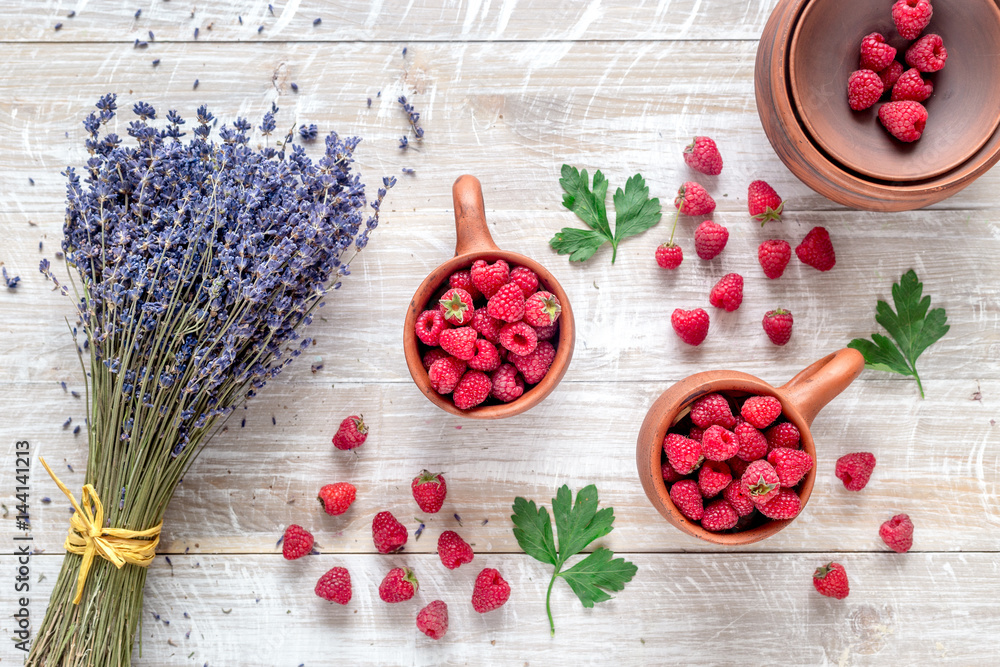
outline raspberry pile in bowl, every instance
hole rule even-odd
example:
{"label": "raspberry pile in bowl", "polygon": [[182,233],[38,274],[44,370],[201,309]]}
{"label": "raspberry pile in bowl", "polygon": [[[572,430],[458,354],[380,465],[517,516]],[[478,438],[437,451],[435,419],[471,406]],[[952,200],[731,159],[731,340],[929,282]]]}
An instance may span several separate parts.
{"label": "raspberry pile in bowl", "polygon": [[687,519],[712,532],[740,532],[773,520],[794,519],[802,508],[798,488],[814,464],[813,456],[800,449],[800,434],[796,426],[783,417],[780,401],[771,396],[750,396],[727,392],[708,394],[693,403],[689,412],[668,431],[663,443],[664,455],[661,472],[672,502]]}
{"label": "raspberry pile in bowl", "polygon": [[561,310],[559,299],[541,285],[537,274],[526,266],[509,265],[503,258],[491,263],[480,258],[467,269],[457,271],[450,276],[446,287],[416,319],[416,337],[422,342],[421,357],[432,387],[441,395],[449,395],[456,408],[466,410],[485,404],[510,403],[544,378],[555,358]]}

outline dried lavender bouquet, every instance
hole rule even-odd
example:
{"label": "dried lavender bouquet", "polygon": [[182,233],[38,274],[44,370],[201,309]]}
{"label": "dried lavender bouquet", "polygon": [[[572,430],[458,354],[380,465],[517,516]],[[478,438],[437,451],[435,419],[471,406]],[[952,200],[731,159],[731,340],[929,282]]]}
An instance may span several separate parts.
{"label": "dried lavender bouquet", "polygon": [[[241,118],[219,129],[219,142],[210,139],[213,115],[200,107],[190,141],[183,141],[185,121],[172,109],[157,129],[155,109],[144,102],[135,103],[127,132],[135,141],[126,147],[118,136],[101,129],[116,116],[116,96],[106,94],[86,120],[88,159],[83,180],[69,167],[63,247],[78,300],[78,348],[89,360],[87,403],[89,453],[84,500],[74,522],[94,517],[91,531],[126,535],[81,535],[81,523],[67,537],[67,549],[90,554],[67,553],[45,617],[28,658],[28,665],[129,665],[141,611],[146,568],[137,564],[114,564],[107,545],[119,541],[123,553],[145,549],[150,559],[167,504],[192,460],[234,409],[250,398],[312,342],[298,333],[342,276],[350,274],[344,253],[362,250],[378,221],[379,205],[395,179],[384,179],[367,219],[365,186],[351,168],[358,138],[326,137],[324,156],[314,163],[289,135],[275,147],[251,147],[251,124]],[[257,127],[264,142],[276,130],[275,106]],[[47,260],[39,267],[64,293]]]}

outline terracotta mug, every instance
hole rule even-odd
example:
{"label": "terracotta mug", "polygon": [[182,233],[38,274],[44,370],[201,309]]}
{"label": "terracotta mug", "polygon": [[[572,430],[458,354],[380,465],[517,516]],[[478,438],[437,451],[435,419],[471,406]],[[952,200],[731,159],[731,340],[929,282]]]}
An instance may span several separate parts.
{"label": "terracotta mug", "polygon": [[[480,181],[471,175],[463,175],[456,180],[453,186],[457,242],[455,256],[434,269],[419,286],[410,303],[404,323],[403,346],[408,369],[417,386],[429,400],[442,409],[460,416],[478,419],[501,419],[521,413],[536,405],[553,391],[564,375],[572,357],[575,338],[575,324],[569,298],[553,275],[536,261],[517,253],[502,250],[494,243],[486,223],[484,201]],[[419,340],[414,329],[418,316],[428,307],[428,303],[454,272],[467,269],[479,258],[492,262],[501,258],[511,265],[525,266],[536,273],[541,287],[555,295],[561,304],[561,311],[555,357],[550,368],[544,378],[518,398],[508,403],[477,406],[467,410],[458,409],[447,395],[441,396],[431,385],[427,371],[423,367]]]}
{"label": "terracotta mug", "polygon": [[[673,504],[662,476],[663,441],[669,428],[686,416],[692,403],[704,395],[716,392],[773,396],[781,402],[783,415],[800,431],[801,447],[816,460],[815,446],[810,429],[811,423],[822,408],[845,389],[864,369],[864,358],[857,350],[846,348],[814,362],[781,387],[775,387],[752,375],[735,371],[711,371],[694,374],[675,384],[663,393],[649,409],[639,432],[636,455],[639,477],[647,497],[668,522],[688,534],[719,545],[739,545],[752,543],[773,535],[794,520],[774,520],[741,532],[725,533],[710,532],[685,517]],[[816,469],[815,464],[798,486],[803,510],[808,501],[815,481]]]}

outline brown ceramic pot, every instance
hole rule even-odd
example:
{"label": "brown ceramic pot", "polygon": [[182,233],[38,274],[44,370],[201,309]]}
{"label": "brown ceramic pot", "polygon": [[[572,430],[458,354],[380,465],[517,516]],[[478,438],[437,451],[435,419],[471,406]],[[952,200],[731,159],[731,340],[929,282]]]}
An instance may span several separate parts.
{"label": "brown ceramic pot", "polygon": [[[558,282],[549,271],[536,261],[517,253],[501,250],[493,240],[486,223],[484,202],[480,181],[473,176],[465,174],[456,180],[453,186],[457,242],[455,256],[434,269],[418,287],[410,303],[404,324],[403,345],[408,369],[416,385],[428,399],[443,410],[464,417],[479,419],[499,419],[519,414],[533,407],[550,394],[565,374],[572,356],[575,339],[575,323],[569,299]],[[439,395],[432,387],[427,373],[422,364],[419,340],[415,331],[417,317],[426,309],[429,301],[455,271],[467,269],[479,258],[492,262],[501,259],[512,265],[526,266],[538,275],[541,287],[556,295],[562,307],[555,357],[549,370],[541,381],[510,403],[479,406],[468,410],[462,410],[454,406],[449,396]]]}
{"label": "brown ceramic pot", "polygon": [[[774,387],[760,379],[745,373],[734,371],[712,371],[694,374],[672,386],[655,401],[647,413],[639,433],[636,452],[638,472],[644,491],[656,509],[673,525],[692,536],[720,545],[741,545],[759,541],[781,530],[793,520],[771,521],[745,531],[730,533],[712,533],[684,517],[671,500],[661,472],[664,439],[669,428],[687,414],[692,403],[703,395],[718,392],[774,396],[780,401],[784,416],[799,429],[802,449],[816,459],[815,447],[810,428],[812,421],[823,407],[846,388],[864,369],[864,359],[857,350],[846,348],[814,362],[781,387]],[[799,485],[799,493],[804,511],[814,484],[817,466],[813,467]]]}

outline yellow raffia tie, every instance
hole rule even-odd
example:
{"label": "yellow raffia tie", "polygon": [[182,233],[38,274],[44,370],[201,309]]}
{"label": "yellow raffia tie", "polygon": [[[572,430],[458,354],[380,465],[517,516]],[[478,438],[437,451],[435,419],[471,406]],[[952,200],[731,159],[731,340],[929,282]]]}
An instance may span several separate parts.
{"label": "yellow raffia tie", "polygon": [[96,553],[121,569],[126,563],[147,568],[154,559],[162,524],[140,531],[104,527],[104,508],[95,488],[90,484],[84,485],[81,496],[82,508],[65,485],[53,472],[41,456],[40,461],[52,479],[69,499],[76,510],[71,519],[71,525],[64,546],[67,551],[82,556],[74,604],[78,604],[82,598],[84,585]]}

